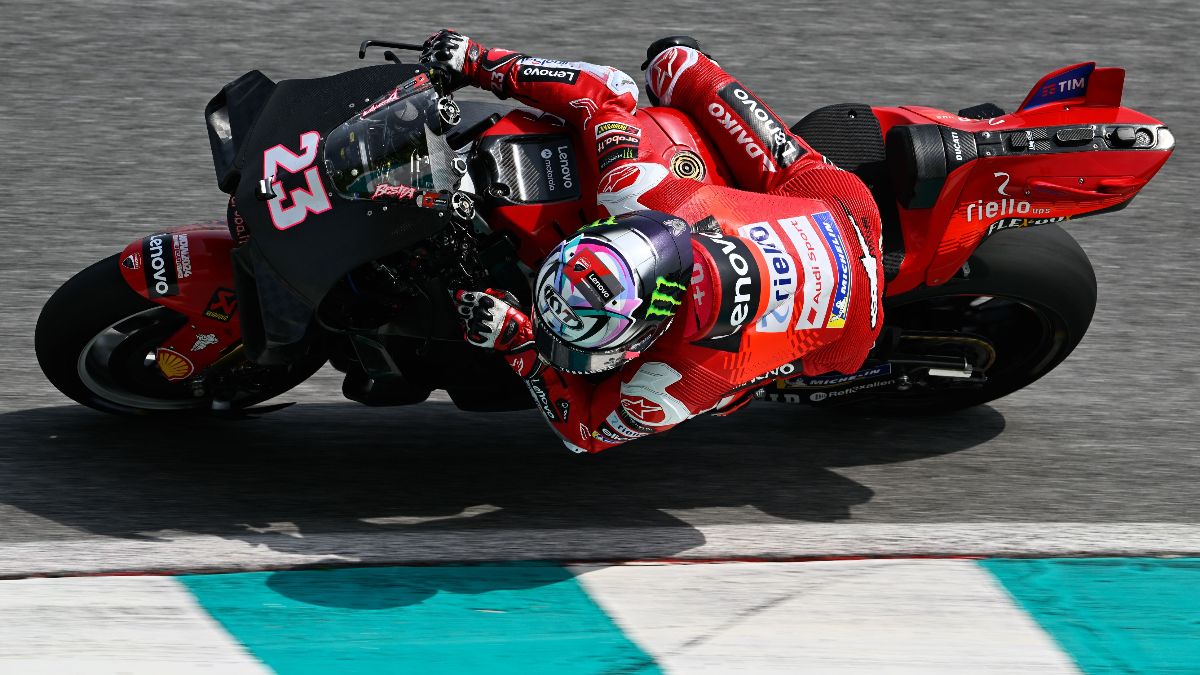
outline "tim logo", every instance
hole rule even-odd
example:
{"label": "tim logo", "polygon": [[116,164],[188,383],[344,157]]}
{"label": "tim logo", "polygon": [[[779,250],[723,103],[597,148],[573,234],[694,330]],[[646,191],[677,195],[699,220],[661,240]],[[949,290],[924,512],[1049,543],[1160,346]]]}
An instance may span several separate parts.
{"label": "tim logo", "polygon": [[1047,97],[1078,90],[1082,90],[1086,88],[1087,76],[1053,82],[1042,87],[1040,94]]}
{"label": "tim logo", "polygon": [[1021,106],[1022,110],[1028,109],[1068,99],[1086,97],[1090,77],[1095,69],[1095,64],[1090,62],[1077,65],[1048,76],[1030,95],[1027,101]]}

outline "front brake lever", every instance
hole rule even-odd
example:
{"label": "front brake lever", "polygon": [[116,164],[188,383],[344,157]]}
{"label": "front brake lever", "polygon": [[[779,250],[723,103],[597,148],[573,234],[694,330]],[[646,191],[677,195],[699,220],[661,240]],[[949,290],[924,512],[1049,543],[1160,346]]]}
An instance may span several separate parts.
{"label": "front brake lever", "polygon": [[361,42],[358,53],[359,59],[365,59],[367,48],[376,46],[393,49],[423,52],[424,46],[408,43],[402,43],[389,41],[368,39]]}

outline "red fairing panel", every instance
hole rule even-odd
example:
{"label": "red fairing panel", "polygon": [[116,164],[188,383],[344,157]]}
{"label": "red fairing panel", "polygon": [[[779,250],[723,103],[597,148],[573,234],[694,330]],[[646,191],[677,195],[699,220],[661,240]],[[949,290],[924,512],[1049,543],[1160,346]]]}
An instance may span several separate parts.
{"label": "red fairing panel", "polygon": [[[603,217],[609,213],[597,203],[597,160],[594,150],[581,149],[580,134],[576,129],[565,129],[561,121],[551,116],[518,109],[507,115],[484,134],[483,138],[530,134],[569,133],[578,156],[584,158],[577,164],[582,194],[579,201],[498,206],[489,212],[489,223],[494,230],[515,232],[519,243],[518,256],[524,264],[537,268],[548,251],[587,222]],[[628,165],[649,164],[661,168],[664,177],[685,178],[704,184],[725,185],[730,183],[729,171],[722,160],[712,152],[702,134],[685,114],[669,108],[638,109],[630,126],[637,129],[638,161],[616,162],[606,175],[613,179],[606,184],[619,190],[624,186],[617,178],[632,173],[631,183],[637,183],[639,168],[616,170]],[[619,116],[595,118],[602,125],[606,122],[624,125]],[[582,136],[584,146],[594,145],[586,134]],[[617,133],[602,132],[605,138],[616,137]],[[585,86],[587,81],[579,80],[576,86]]]}
{"label": "red fairing panel", "polygon": [[[733,185],[735,181],[733,175],[721,157],[710,149],[711,143],[689,116],[678,110],[665,107],[640,108],[636,113],[638,120],[643,122],[643,128],[650,129],[649,119],[662,134],[661,140],[655,135],[650,144],[656,161],[670,167],[674,176],[694,179],[706,184],[721,185]],[[691,159],[688,153],[695,153],[701,161],[694,171],[687,161]]]}
{"label": "red fairing panel", "polygon": [[160,345],[157,356],[160,369],[169,381],[185,380],[207,367],[240,342],[241,337],[230,255],[235,245],[223,220],[215,223],[185,226],[149,236],[126,247],[122,253],[119,262],[123,278],[138,293],[163,306],[179,312],[188,318],[187,324]]}
{"label": "red fairing panel", "polygon": [[[503,205],[492,209],[488,214],[489,225],[495,230],[512,232],[517,235],[519,259],[527,265],[536,267],[550,250],[568,234],[574,231],[592,217],[588,204],[594,204],[595,173],[591,166],[580,161],[577,166],[582,194],[581,200],[538,204]],[[565,129],[562,121],[550,116],[527,110],[516,110],[508,114],[484,134],[482,138],[535,134],[562,134],[575,135],[572,130]],[[578,148],[578,143],[572,137],[572,146]]]}
{"label": "red fairing panel", "polygon": [[[890,296],[924,285],[937,286],[950,279],[989,233],[1007,227],[1009,222],[1060,222],[1125,203],[1152,179],[1171,154],[1171,150],[1100,149],[1088,151],[1019,155],[981,156],[952,171],[946,178],[935,206],[927,209],[899,209],[906,255],[897,277],[887,284]],[[968,119],[945,111],[919,106],[874,109],[885,135],[894,126],[935,123],[967,134],[1008,132],[1027,129],[1121,124],[1159,126],[1161,122],[1132,109],[1106,105],[1119,100],[1123,71],[1106,67],[1090,71],[1091,85],[1084,93],[1068,96],[1088,64],[1078,64],[1048,75],[1031,93],[1022,112],[982,120]],[[1063,98],[1052,96],[1051,89],[1059,90],[1058,80],[1062,80]]]}

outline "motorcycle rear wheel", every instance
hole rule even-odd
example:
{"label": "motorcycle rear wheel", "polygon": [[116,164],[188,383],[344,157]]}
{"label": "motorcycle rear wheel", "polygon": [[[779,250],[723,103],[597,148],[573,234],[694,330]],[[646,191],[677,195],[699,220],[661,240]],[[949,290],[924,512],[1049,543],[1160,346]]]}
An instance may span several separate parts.
{"label": "motorcycle rear wheel", "polygon": [[953,380],[930,378],[931,383],[904,391],[887,392],[854,401],[845,407],[858,413],[935,414],[976,406],[1000,398],[1031,385],[1063,362],[1082,340],[1091,322],[1097,302],[1097,285],[1094,270],[1085,252],[1071,236],[1059,226],[1050,224],[1030,229],[1002,231],[986,240],[970,258],[962,274],[941,286],[917,289],[888,299],[885,306],[885,323],[909,332],[957,333],[984,338],[995,348],[995,361],[986,369],[987,381],[981,385],[959,386]]}
{"label": "motorcycle rear wheel", "polygon": [[[79,403],[108,413],[164,416],[171,415],[193,415],[213,410],[213,394],[197,395],[188,382],[168,382],[159,372],[153,357],[154,349],[186,322],[184,315],[156,304],[132,290],[121,276],[117,254],[98,262],[75,275],[54,293],[42,310],[35,329],[35,351],[42,371],[58,390]],[[242,409],[284,393],[310,377],[324,364],[326,356],[315,354],[290,365],[265,368],[251,366],[253,377],[226,402],[230,409]]]}

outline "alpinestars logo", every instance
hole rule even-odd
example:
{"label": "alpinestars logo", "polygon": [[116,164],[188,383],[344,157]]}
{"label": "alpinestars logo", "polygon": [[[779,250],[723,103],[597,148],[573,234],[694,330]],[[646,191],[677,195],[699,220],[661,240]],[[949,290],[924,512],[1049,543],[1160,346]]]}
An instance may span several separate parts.
{"label": "alpinestars logo", "polygon": [[630,417],[631,421],[651,430],[655,428],[676,425],[692,416],[690,409],[679,399],[667,392],[667,388],[682,380],[682,375],[667,364],[659,362],[647,362],[640,366],[630,381],[621,385],[621,406]]}
{"label": "alpinestars logo", "polygon": [[662,422],[665,417],[662,406],[656,404],[642,397],[622,397],[620,406],[636,420],[644,424],[651,425]]}
{"label": "alpinestars logo", "polygon": [[584,111],[584,118],[581,127],[586,127],[598,109],[596,104],[591,98],[581,98],[570,101],[570,106]]}
{"label": "alpinestars logo", "polygon": [[653,188],[659,185],[669,173],[668,168],[652,163],[634,163],[616,167],[604,175],[599,181],[597,188],[597,203],[605,208],[610,215],[619,215],[627,212],[647,209],[648,207],[639,201],[640,197]]}
{"label": "alpinestars logo", "polygon": [[675,47],[665,51],[656,58],[649,68],[648,72],[647,83],[650,89],[658,98],[662,105],[670,106],[675,88],[682,73],[697,63],[699,59],[698,53],[694,49],[679,47]]}

